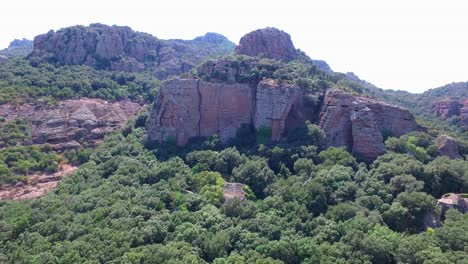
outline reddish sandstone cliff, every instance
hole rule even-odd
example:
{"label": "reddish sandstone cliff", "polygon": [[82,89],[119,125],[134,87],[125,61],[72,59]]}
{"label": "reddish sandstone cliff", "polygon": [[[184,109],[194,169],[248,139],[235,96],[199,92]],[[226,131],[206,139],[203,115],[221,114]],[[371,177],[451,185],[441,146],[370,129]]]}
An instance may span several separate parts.
{"label": "reddish sandstone cliff", "polygon": [[163,84],[149,119],[148,126],[148,136],[150,140],[164,141],[171,137],[175,139],[178,145],[185,145],[189,139],[196,137],[205,137],[218,134],[223,142],[235,136],[242,124],[252,124],[257,130],[263,127],[271,128],[273,142],[279,140],[307,120],[315,120],[320,118],[320,125],[324,130],[327,136],[328,146],[342,146],[346,147],[364,160],[370,161],[386,152],[384,142],[384,135],[400,136],[410,131],[420,129],[414,118],[407,110],[378,101],[362,97],[356,97],[340,90],[327,90],[319,113],[305,104],[306,93],[296,85],[282,84],[270,79],[263,80],[254,86],[236,83],[209,82],[195,79],[174,79]]}

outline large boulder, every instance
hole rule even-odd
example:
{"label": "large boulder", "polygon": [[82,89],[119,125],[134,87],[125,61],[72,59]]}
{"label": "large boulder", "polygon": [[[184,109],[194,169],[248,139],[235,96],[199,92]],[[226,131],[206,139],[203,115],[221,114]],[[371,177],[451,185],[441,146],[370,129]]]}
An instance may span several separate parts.
{"label": "large boulder", "polygon": [[458,143],[451,137],[445,134],[439,136],[436,140],[436,144],[438,148],[440,156],[441,155],[446,156],[452,159],[462,158],[459,154],[459,150]]}
{"label": "large boulder", "polygon": [[262,57],[272,59],[283,60],[287,61],[295,59],[298,55],[289,34],[285,32],[275,28],[268,27],[263,29],[256,30],[247,34],[241,38],[239,44],[236,48],[236,53],[244,55]]}

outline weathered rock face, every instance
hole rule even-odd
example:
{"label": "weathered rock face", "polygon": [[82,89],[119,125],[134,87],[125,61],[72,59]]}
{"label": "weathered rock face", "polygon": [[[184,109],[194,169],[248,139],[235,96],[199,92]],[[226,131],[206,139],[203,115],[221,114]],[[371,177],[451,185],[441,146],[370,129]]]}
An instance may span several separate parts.
{"label": "weathered rock face", "polygon": [[326,134],[328,146],[344,146],[349,148],[353,153],[365,160],[370,161],[387,151],[383,141],[384,134],[392,135],[397,137],[411,131],[420,129],[412,115],[407,110],[367,98],[361,97],[355,97],[342,91],[336,90],[327,90],[320,115],[320,125]]}
{"label": "weathered rock face", "polygon": [[46,61],[60,65],[87,65],[98,68],[111,70],[136,72],[151,69],[155,76],[162,79],[174,74],[186,72],[205,59],[218,55],[227,55],[233,52],[235,45],[223,36],[211,33],[193,40],[161,40],[149,34],[133,31],[130,27],[110,26],[99,24],[92,24],[88,27],[77,26],[61,29],[56,32],[52,31],[34,38],[34,49],[29,58],[36,62]]}
{"label": "weathered rock face", "polygon": [[206,137],[218,133],[223,143],[235,136],[238,129],[244,124],[252,124],[257,130],[263,127],[272,128],[272,140],[279,140],[289,129],[293,129],[306,120],[311,119],[306,116],[310,111],[303,110],[304,106],[302,93],[298,87],[291,85],[279,85],[275,81],[267,79],[260,82],[256,87],[252,87],[247,84],[231,83],[233,84],[209,82],[198,80],[177,79],[165,82],[154,105],[148,125],[148,135],[150,140],[165,140],[171,137],[175,139],[178,145],[185,145],[191,137]]}
{"label": "weathered rock face", "polygon": [[[265,126],[272,129],[272,140],[278,141],[284,134],[286,127],[287,118],[291,111],[294,111],[302,120],[306,120],[299,115],[303,114],[295,109],[302,106],[301,101],[302,92],[297,86],[289,85],[279,85],[272,80],[264,80],[258,84],[256,91],[255,113],[254,118],[254,127],[258,130]],[[294,105],[298,103],[299,105]]]}
{"label": "weathered rock face", "polygon": [[307,120],[313,121],[320,117],[320,125],[326,133],[329,146],[344,146],[366,161],[371,161],[386,152],[384,142],[384,135],[400,136],[408,132],[420,129],[412,115],[407,110],[367,98],[361,97],[355,97],[342,91],[334,90],[327,90],[320,112],[306,104],[307,95],[296,85],[280,84],[270,79],[263,80],[254,86],[236,83],[209,82],[195,79],[174,79],[164,83],[150,116],[148,124],[148,136],[150,140],[164,141],[171,138],[175,139],[178,145],[185,145],[191,137],[205,137],[218,134],[223,142],[235,136],[242,124],[251,124],[258,130],[264,127],[271,128],[271,140],[276,141],[285,136]]}
{"label": "weathered rock face", "polygon": [[437,116],[446,119],[444,118],[449,118],[455,115],[459,115],[460,113],[460,109],[463,105],[458,101],[460,100],[450,99],[445,99],[443,100],[437,101],[432,104],[429,108],[429,111]]}
{"label": "weathered rock face", "polygon": [[202,136],[210,136],[214,134],[219,134],[222,141],[226,141],[236,135],[237,130],[243,124],[251,123],[252,113],[253,90],[246,84],[234,84],[212,83],[199,80],[186,80],[177,79],[165,82],[160,91],[149,120],[148,127],[148,137],[152,140],[166,140],[171,137],[176,139],[178,145],[183,145],[187,143],[190,138]]}
{"label": "weathered rock face", "polygon": [[441,119],[446,119],[450,118],[454,116],[458,116],[460,118],[459,125],[462,127],[468,128],[468,99],[443,99],[432,103],[428,109],[430,113],[432,113],[438,117],[443,118]]}
{"label": "weathered rock face", "polygon": [[56,107],[39,107],[28,104],[17,106],[9,104],[0,105],[0,116],[8,120],[16,118],[25,118],[29,120],[32,134],[32,143],[39,144],[49,143],[58,150],[62,150],[70,148],[75,148],[80,146],[80,142],[85,141],[91,143],[101,139],[107,134],[122,126],[127,120],[135,115],[141,107],[139,104],[128,101],[124,101],[111,103],[98,99],[81,99],[79,100],[67,100],[60,102]]}
{"label": "weathered rock face", "polygon": [[468,130],[468,99],[465,99],[464,102],[463,106],[460,110],[460,119],[461,125],[462,127],[466,127]]}
{"label": "weathered rock face", "polygon": [[151,35],[134,31],[128,27],[108,26],[100,24],[92,24],[88,27],[76,26],[62,29],[56,32],[50,31],[46,34],[36,36],[34,39],[34,50],[30,57],[43,57],[52,62],[56,62],[61,65],[79,65],[83,64],[103,68],[110,68],[114,70],[127,70],[129,66],[123,65],[127,58],[132,58],[141,64],[145,61],[155,57],[161,46],[160,41]]}
{"label": "weathered rock face", "polygon": [[462,158],[459,154],[459,150],[457,142],[451,137],[447,135],[444,134],[439,136],[436,140],[436,144],[438,148],[440,154],[448,157],[452,159]]}
{"label": "weathered rock face", "polygon": [[237,54],[262,57],[272,59],[284,60],[287,61],[295,59],[297,56],[297,52],[289,34],[275,28],[266,28],[264,29],[260,29],[249,33],[242,37],[236,49]]}

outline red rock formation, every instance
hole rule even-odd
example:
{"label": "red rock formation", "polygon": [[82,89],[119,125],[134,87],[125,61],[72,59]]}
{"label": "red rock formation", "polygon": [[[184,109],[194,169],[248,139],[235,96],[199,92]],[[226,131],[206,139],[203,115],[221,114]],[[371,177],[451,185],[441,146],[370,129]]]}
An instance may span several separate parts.
{"label": "red rock formation", "polygon": [[98,99],[81,99],[79,100],[67,100],[59,102],[57,106],[51,107],[37,107],[30,104],[26,104],[17,106],[9,104],[0,105],[0,117],[10,120],[17,118],[27,118],[30,122],[33,143],[39,144],[50,143],[57,150],[79,147],[78,141],[86,141],[91,143],[102,138],[107,134],[122,126],[128,119],[133,117],[141,107],[139,104],[128,101],[123,101],[111,103]]}
{"label": "red rock formation", "polygon": [[431,104],[430,108],[429,106],[429,111],[439,117],[444,118],[444,119],[449,118],[455,115],[460,115],[460,109],[463,105],[458,101],[460,100],[452,99],[442,99],[444,100],[437,101]]}
{"label": "red rock formation", "polygon": [[[206,137],[218,133],[223,143],[235,136],[237,130],[243,124],[252,124],[257,130],[263,127],[271,128],[272,135],[271,139],[276,141],[283,137],[307,120],[315,120],[319,114],[304,102],[309,94],[305,94],[298,86],[286,84],[279,84],[275,81],[268,79],[263,80],[253,87],[246,84],[233,83],[211,82],[189,79],[175,79],[164,83],[150,116],[148,124],[148,136],[150,140],[164,141],[173,136],[179,146],[186,144],[190,138],[201,136]],[[326,94],[320,114],[320,124],[326,133],[329,146],[344,146],[363,159],[369,162],[387,151],[383,142],[384,134],[400,136],[410,131],[420,129],[415,120],[407,110],[367,98],[353,96],[340,90],[329,90]]]}
{"label": "red rock formation", "polygon": [[297,58],[297,52],[292,42],[289,34],[275,28],[266,28],[264,29],[260,29],[249,33],[242,37],[236,49],[236,53],[239,54],[251,56],[255,56],[273,59],[284,60],[288,61]]}
{"label": "red rock formation", "polygon": [[35,37],[33,53],[28,57],[35,62],[47,61],[60,65],[87,65],[99,68],[120,71],[138,72],[147,69],[152,70],[156,77],[163,79],[171,75],[187,72],[199,63],[214,56],[231,54],[235,45],[226,38],[218,34],[211,33],[193,40],[161,40],[149,34],[133,31],[130,27],[110,26],[99,24],[92,24],[88,26],[74,26],[61,29],[56,32],[52,31]]}
{"label": "red rock formation", "polygon": [[300,104],[302,95],[300,88],[294,85],[279,84],[269,78],[260,82],[256,89],[255,115],[254,118],[254,126],[257,130],[263,127],[269,127],[272,131],[272,140],[277,141],[284,136],[286,127],[286,120],[294,104]]}
{"label": "red rock formation", "polygon": [[444,155],[452,159],[462,158],[459,154],[459,150],[457,142],[451,137],[447,135],[444,134],[439,136],[436,140],[436,144],[438,148],[440,155]]}
{"label": "red rock formation", "polygon": [[386,133],[397,137],[414,130],[420,129],[414,118],[407,110],[378,101],[362,97],[355,97],[342,91],[336,90],[328,90],[326,94],[320,116],[320,125],[326,134],[328,146],[343,146],[347,147],[355,154],[364,160],[369,161],[373,160],[378,156],[386,152],[385,146],[383,143],[383,134]]}
{"label": "red rock formation", "polygon": [[174,79],[176,80],[167,81],[160,90],[158,98],[151,113],[148,125],[148,135],[151,140],[165,140],[171,137],[175,139],[178,145],[183,145],[187,143],[190,138],[201,136],[210,136],[214,134],[219,134],[222,141],[224,141],[235,136],[237,130],[242,124],[251,122],[252,102],[252,91],[247,84],[233,84],[213,83],[197,80],[188,80]]}

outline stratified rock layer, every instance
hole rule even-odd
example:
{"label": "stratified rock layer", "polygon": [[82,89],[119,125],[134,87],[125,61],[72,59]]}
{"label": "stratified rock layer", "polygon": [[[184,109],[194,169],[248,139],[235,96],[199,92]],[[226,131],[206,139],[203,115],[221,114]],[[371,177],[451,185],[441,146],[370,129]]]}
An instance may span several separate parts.
{"label": "stratified rock layer", "polygon": [[141,107],[139,104],[129,101],[123,101],[111,103],[98,99],[81,99],[79,100],[68,100],[62,101],[56,106],[51,107],[41,106],[36,106],[28,104],[22,105],[14,105],[8,104],[0,105],[0,117],[10,120],[17,118],[26,118],[29,122],[31,130],[33,143],[38,144],[50,143],[59,150],[80,147],[79,142],[85,141],[91,143],[101,139],[107,134],[122,126],[128,119],[134,117]]}
{"label": "stratified rock layer", "polygon": [[276,141],[285,136],[307,120],[311,121],[320,120],[320,125],[324,130],[327,136],[328,146],[342,146],[346,147],[364,160],[369,161],[386,152],[383,140],[386,135],[400,136],[406,133],[420,128],[413,117],[407,110],[367,98],[352,96],[345,92],[337,90],[327,90],[321,109],[315,109],[306,103],[307,93],[295,85],[280,83],[270,79],[261,80],[257,85],[234,83],[210,82],[194,79],[174,79],[164,83],[156,100],[148,122],[148,136],[150,140],[162,141],[173,138],[179,146],[184,145],[193,137],[207,137],[218,133],[223,143],[235,136],[238,129],[244,124],[249,124],[258,130],[264,128],[271,129],[271,140]]}
{"label": "stratified rock layer", "polygon": [[275,28],[264,28],[249,33],[242,37],[236,49],[237,54],[262,57],[272,59],[284,60],[288,61],[297,58],[297,52],[289,34]]}

